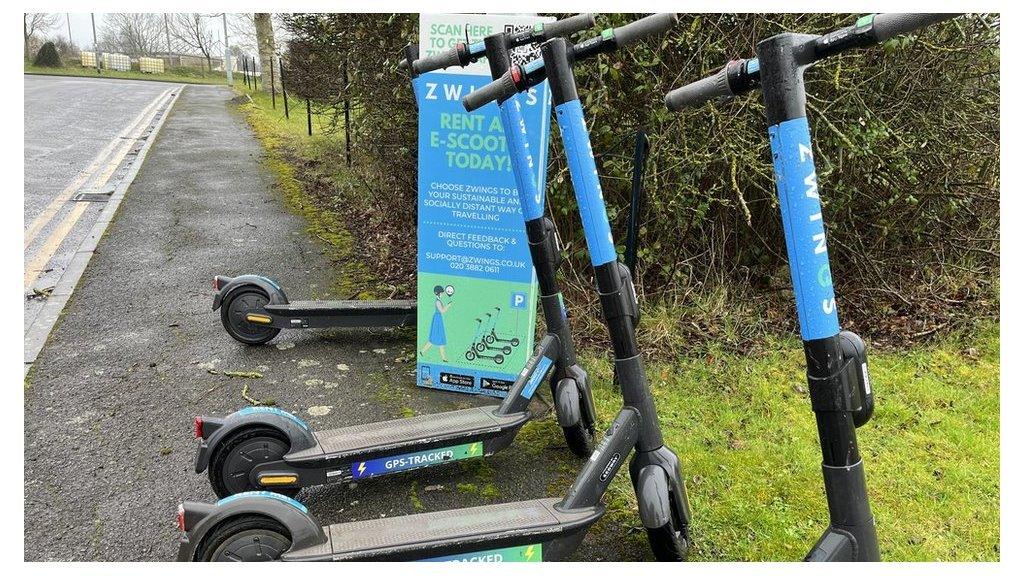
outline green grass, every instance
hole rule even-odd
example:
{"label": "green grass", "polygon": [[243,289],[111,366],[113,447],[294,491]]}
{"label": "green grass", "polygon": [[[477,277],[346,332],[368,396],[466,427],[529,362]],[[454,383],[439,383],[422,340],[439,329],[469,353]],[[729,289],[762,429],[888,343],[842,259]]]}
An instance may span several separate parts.
{"label": "green grass", "polygon": [[[97,74],[95,68],[88,68],[80,66],[66,66],[58,68],[38,67],[26,63],[24,67],[24,74],[85,77],[126,79],[201,84],[226,84],[225,74],[218,72],[210,72],[189,68],[176,68],[168,70],[161,74],[145,73],[136,70],[126,71],[120,71],[104,69],[101,74]],[[241,82],[241,75],[235,75],[233,79],[237,85]]]}
{"label": "green grass", "polygon": [[[822,486],[816,429],[806,394],[802,350],[797,340],[772,340],[753,357],[711,353],[649,364],[646,370],[655,394],[666,442],[682,459],[691,503],[695,541],[692,559],[708,561],[737,560],[779,561],[800,559],[826,526],[827,518]],[[992,324],[971,337],[959,336],[906,352],[874,353],[868,357],[877,406],[875,417],[858,431],[883,558],[890,561],[997,561],[999,557],[999,327]],[[626,474],[618,475],[607,497],[613,528],[643,547],[635,499]],[[603,422],[609,422],[622,402],[610,385],[611,369],[606,359],[586,358]]]}

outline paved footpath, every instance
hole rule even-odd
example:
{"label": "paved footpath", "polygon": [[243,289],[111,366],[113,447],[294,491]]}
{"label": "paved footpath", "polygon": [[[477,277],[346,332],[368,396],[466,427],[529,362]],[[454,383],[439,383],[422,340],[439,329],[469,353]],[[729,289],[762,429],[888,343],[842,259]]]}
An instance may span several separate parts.
{"label": "paved footpath", "polygon": [[[427,413],[494,402],[488,399],[416,389],[410,363],[395,360],[412,356],[413,338],[400,332],[331,331],[282,333],[271,345],[249,349],[227,337],[211,307],[213,275],[259,271],[281,280],[290,297],[299,299],[324,292],[332,274],[322,247],[305,234],[303,220],[287,211],[270,175],[261,166],[261,147],[229,100],[231,94],[222,87],[188,86],[181,94],[49,340],[30,373],[25,394],[25,560],[172,560],[177,550],[176,507],[181,499],[213,500],[206,478],[193,472],[192,418],[199,414],[224,415],[247,404],[242,395],[272,400],[322,429],[391,418],[411,411]],[[513,448],[483,463],[429,469],[363,483],[305,490],[300,497],[324,523],[443,509],[561,493],[580,463],[567,452],[551,417],[529,424]],[[578,559],[623,557],[608,550],[610,535],[589,536]],[[225,377],[223,371],[259,371],[265,377],[251,380]]]}

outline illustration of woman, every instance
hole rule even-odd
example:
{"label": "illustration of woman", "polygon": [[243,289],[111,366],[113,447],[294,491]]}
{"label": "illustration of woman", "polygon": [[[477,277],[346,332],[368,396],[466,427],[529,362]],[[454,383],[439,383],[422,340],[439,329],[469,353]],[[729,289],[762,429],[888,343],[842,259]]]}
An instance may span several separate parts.
{"label": "illustration of woman", "polygon": [[435,310],[431,322],[428,342],[424,346],[420,352],[421,357],[433,346],[437,346],[439,350],[441,358],[443,362],[448,362],[446,355],[445,347],[447,344],[446,332],[442,315],[448,311],[452,303],[444,304],[441,299],[441,295],[447,292],[450,297],[453,291],[441,286],[435,286],[433,291],[435,295]]}

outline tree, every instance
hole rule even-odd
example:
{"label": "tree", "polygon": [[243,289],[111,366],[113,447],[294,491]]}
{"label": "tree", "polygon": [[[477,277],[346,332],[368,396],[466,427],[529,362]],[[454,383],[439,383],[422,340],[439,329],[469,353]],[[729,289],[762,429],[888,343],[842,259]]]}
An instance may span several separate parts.
{"label": "tree", "polygon": [[144,56],[156,53],[161,49],[162,20],[159,15],[151,13],[112,13],[107,15],[102,25],[99,44],[104,51],[121,53],[133,56]]}
{"label": "tree", "polygon": [[34,65],[40,67],[47,67],[58,68],[62,66],[61,59],[53,42],[48,41],[44,43],[38,52],[34,61]]}
{"label": "tree", "polygon": [[203,13],[181,13],[175,14],[171,33],[177,41],[188,48],[199,52],[207,61],[208,69],[212,72],[212,60],[213,46],[215,42],[213,32],[206,27]]}
{"label": "tree", "polygon": [[[261,80],[263,91],[271,92],[271,69],[273,65],[276,47],[275,45],[274,32],[271,14],[267,13],[255,13],[253,19],[256,33],[257,47],[260,60]],[[280,74],[273,74],[274,89],[280,90]]]}
{"label": "tree", "polygon": [[47,30],[55,25],[59,19],[59,14],[53,13],[24,13],[23,25],[24,41],[24,60],[28,61],[32,52],[31,47],[31,43],[36,34]]}

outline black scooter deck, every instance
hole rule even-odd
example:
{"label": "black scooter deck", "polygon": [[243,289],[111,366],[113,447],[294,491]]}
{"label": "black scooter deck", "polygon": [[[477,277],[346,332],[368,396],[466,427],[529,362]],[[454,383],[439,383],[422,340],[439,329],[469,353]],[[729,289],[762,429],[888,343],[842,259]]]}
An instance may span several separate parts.
{"label": "black scooter deck", "polygon": [[271,317],[271,326],[283,329],[306,328],[396,327],[414,325],[417,317],[416,300],[339,300],[337,301],[298,301],[285,304],[268,304],[263,307],[263,311]]}
{"label": "black scooter deck", "polygon": [[297,301],[286,304],[269,304],[264,307],[269,312],[286,316],[301,316],[309,314],[330,315],[386,315],[416,314],[416,300],[338,300],[336,301]]}
{"label": "black scooter deck", "polygon": [[353,459],[364,458],[368,455],[380,455],[427,448],[431,446],[482,440],[498,435],[516,431],[532,417],[529,411],[515,413],[505,416],[496,416],[494,407],[479,407],[467,409],[359,425],[314,433],[318,444],[307,449],[285,455],[285,461],[299,466],[304,461],[321,462],[325,459]]}
{"label": "black scooter deck", "polygon": [[[423,559],[470,552],[502,549],[511,546],[543,543],[582,535],[583,531],[601,517],[604,510],[601,506],[568,511],[558,510],[555,506],[561,499],[548,498],[428,513],[334,524],[324,528],[329,540],[322,544],[288,552],[281,559],[286,561],[336,560],[402,560]],[[565,546],[537,546],[538,559],[545,552],[545,560],[558,559],[559,553],[565,553]]]}

